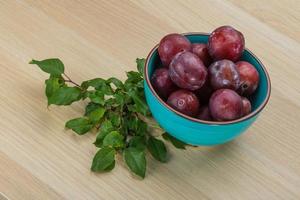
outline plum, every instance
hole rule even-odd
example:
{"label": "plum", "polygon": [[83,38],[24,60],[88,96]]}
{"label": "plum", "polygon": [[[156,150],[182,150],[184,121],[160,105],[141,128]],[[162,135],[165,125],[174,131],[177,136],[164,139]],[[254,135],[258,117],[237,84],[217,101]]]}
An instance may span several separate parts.
{"label": "plum", "polygon": [[177,54],[176,55],[172,60],[169,67],[169,72],[171,80],[179,87],[185,89],[191,90],[193,91],[198,89],[202,87],[207,77],[207,70],[200,58],[194,54],[190,52],[181,52]]}
{"label": "plum", "polygon": [[216,29],[210,34],[208,44],[208,50],[211,57],[215,60],[228,59],[234,61],[234,62],[238,60],[241,56],[244,50],[245,46],[245,42],[243,34],[232,27],[230,26],[222,26]]}
{"label": "plum", "polygon": [[226,60],[223,60],[217,61],[211,64],[208,70],[208,71],[210,82],[211,87],[215,90],[220,89],[231,89],[236,90],[239,88],[240,82],[240,76],[238,72],[238,70],[236,66],[232,61],[224,59]]}
{"label": "plum", "polygon": [[151,78],[151,82],[153,87],[157,93],[162,99],[166,100],[171,93],[177,89],[176,85],[173,83],[169,76],[169,72],[168,69],[164,68],[159,68],[155,70]]}
{"label": "plum", "polygon": [[207,67],[211,64],[212,60],[208,52],[207,44],[203,43],[193,43],[192,46],[192,53],[193,53],[199,57],[206,67]]}
{"label": "plum", "polygon": [[197,118],[202,120],[211,121],[212,119],[209,108],[206,104],[205,106],[201,106],[199,110],[199,112],[197,116]]}
{"label": "plum", "polygon": [[176,110],[180,112],[189,116],[194,117],[197,115],[199,110],[200,104],[195,94],[190,91],[182,89],[181,89],[172,93],[169,97],[166,103]]}
{"label": "plum", "polygon": [[162,39],[159,44],[158,51],[159,55],[163,65],[166,67],[168,67],[173,57],[178,53],[184,51],[190,51],[191,49],[191,44],[189,40],[184,36],[180,34],[172,33],[174,34],[169,34],[162,38]]}
{"label": "plum", "polygon": [[224,121],[233,120],[241,117],[242,113],[243,106],[242,99],[235,91],[228,89],[220,89],[216,91],[212,94],[212,95],[209,102],[209,107],[211,115],[215,120],[220,121]]}
{"label": "plum", "polygon": [[259,83],[259,74],[255,67],[251,64],[248,62],[244,61],[240,61],[236,63],[236,64],[240,77],[240,85],[238,91],[239,94],[243,95],[248,96],[254,93],[254,92],[257,88]]}
{"label": "plum", "polygon": [[247,98],[243,97],[242,98],[242,102],[243,106],[242,111],[242,116],[244,116],[250,113],[251,111],[251,103]]}

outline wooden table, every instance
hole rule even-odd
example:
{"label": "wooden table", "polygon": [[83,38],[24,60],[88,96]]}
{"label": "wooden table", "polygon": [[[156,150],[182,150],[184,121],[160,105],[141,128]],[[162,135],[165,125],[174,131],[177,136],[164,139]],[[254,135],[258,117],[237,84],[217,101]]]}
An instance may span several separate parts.
{"label": "wooden table", "polygon": [[[123,0],[103,1],[70,1],[53,0],[43,1],[27,0],[21,1],[5,0],[0,2],[0,191],[10,199],[140,199],[289,199],[300,199],[300,32],[300,0],[281,1],[257,0],[253,1],[243,0],[145,1],[127,1]],[[246,133],[234,141],[227,144],[211,148],[191,148],[185,151],[177,150],[170,146],[171,160],[165,164],[160,164],[149,157],[147,175],[144,181],[133,178],[119,158],[117,166],[111,173],[97,174],[90,172],[90,163],[96,149],[92,144],[95,136],[90,134],[80,137],[64,129],[64,121],[82,114],[83,104],[75,104],[70,107],[51,107],[47,109],[43,83],[47,76],[36,67],[28,64],[31,58],[41,59],[53,57],[58,57],[64,61],[68,75],[79,82],[90,78],[116,76],[124,80],[124,71],[135,69],[135,57],[145,57],[151,48],[167,33],[196,31],[209,32],[223,24],[230,24],[243,32],[246,38],[246,44],[263,62],[269,71],[272,81],[272,93],[270,102],[257,121]]]}

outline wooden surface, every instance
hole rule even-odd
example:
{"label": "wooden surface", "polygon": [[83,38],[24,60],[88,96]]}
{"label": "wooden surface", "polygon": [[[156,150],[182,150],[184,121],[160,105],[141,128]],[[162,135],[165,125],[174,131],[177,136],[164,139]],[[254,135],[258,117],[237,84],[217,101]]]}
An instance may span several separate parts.
{"label": "wooden surface", "polygon": [[[0,4],[0,191],[10,199],[136,199],[283,199],[300,199],[300,32],[300,0],[276,0],[234,0],[212,1],[208,0],[166,1],[127,1],[123,0],[103,1],[90,1],[52,0],[44,1],[26,0],[22,1],[2,0]],[[96,150],[92,143],[95,136],[90,134],[80,137],[64,129],[64,121],[80,115],[83,110],[83,104],[75,104],[70,107],[51,107],[48,111],[44,94],[44,81],[47,76],[36,67],[27,64],[31,58],[41,59],[53,57],[59,57],[65,62],[67,73],[77,81],[98,77],[116,76],[123,79],[125,70],[135,69],[134,61],[136,57],[145,57],[152,47],[167,33],[196,31],[209,32],[223,24],[230,24],[243,32],[246,38],[246,44],[263,62],[269,71],[272,82],[272,93],[270,102],[257,121],[246,133],[234,141],[227,144],[211,148],[194,148],[182,151],[169,147],[171,158],[167,164],[161,164],[150,158],[146,179],[142,181],[133,178],[119,158],[117,166],[110,174],[94,174],[89,171],[92,158]]]}

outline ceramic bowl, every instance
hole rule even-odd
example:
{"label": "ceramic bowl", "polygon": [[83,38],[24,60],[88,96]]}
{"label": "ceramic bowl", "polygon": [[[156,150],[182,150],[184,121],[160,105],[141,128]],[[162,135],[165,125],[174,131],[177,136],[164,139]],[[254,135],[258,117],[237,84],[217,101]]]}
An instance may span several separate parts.
{"label": "ceramic bowl", "polygon": [[[207,146],[212,145],[222,144],[232,140],[244,132],[257,118],[266,105],[270,97],[271,85],[269,76],[265,68],[261,62],[250,50],[246,49],[243,54],[241,60],[249,62],[256,67],[260,77],[260,82],[257,89],[250,99],[252,106],[252,112],[244,117],[235,120],[223,122],[206,121],[190,117],[177,111],[166,104],[158,95],[155,91],[150,82],[151,76],[154,71],[161,63],[158,53],[158,44],[151,51],[148,56],[145,64],[144,75],[145,78],[144,85],[146,100],[152,114],[155,119],[163,129],[176,138],[186,143],[193,145],[203,145]],[[209,34],[201,33],[189,33],[183,34],[193,43],[207,43]]]}

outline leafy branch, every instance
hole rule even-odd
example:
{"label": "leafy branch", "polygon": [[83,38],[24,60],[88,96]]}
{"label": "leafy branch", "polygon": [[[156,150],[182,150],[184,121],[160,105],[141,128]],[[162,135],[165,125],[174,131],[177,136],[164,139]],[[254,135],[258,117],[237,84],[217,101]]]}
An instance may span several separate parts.
{"label": "leafy branch", "polygon": [[[97,78],[85,81],[80,84],[73,81],[65,72],[64,64],[59,59],[53,58],[40,61],[34,60],[30,61],[30,64],[36,64],[43,71],[50,74],[49,78],[45,81],[46,87],[45,91],[48,102],[48,106],[53,105],[69,105],[76,101],[85,100],[89,100],[82,117],[72,119],[66,122],[66,128],[71,129],[80,136],[96,129],[97,134],[94,145],[99,148],[93,159],[91,170],[95,172],[107,172],[112,170],[115,165],[115,156],[118,152],[123,155],[124,160],[128,167],[132,172],[140,177],[144,178],[146,171],[146,149],[158,161],[163,162],[167,162],[167,149],[163,141],[151,135],[151,131],[150,127],[161,128],[156,124],[147,124],[144,119],[151,118],[151,114],[145,100],[143,84],[143,67],[145,63],[145,59],[136,59],[137,67],[138,71],[131,71],[127,72],[127,79],[123,82],[114,77],[107,79]],[[185,144],[166,133],[163,133],[163,138],[173,144],[176,148],[185,149]]]}

